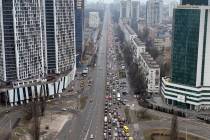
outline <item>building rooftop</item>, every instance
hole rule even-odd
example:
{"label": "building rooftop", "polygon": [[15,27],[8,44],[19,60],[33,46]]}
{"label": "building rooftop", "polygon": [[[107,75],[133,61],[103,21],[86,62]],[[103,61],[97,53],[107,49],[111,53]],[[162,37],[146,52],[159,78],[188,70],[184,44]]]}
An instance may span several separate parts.
{"label": "building rooftop", "polygon": [[135,38],[133,39],[136,44],[141,47],[145,47],[145,45],[139,38]]}
{"label": "building rooftop", "polygon": [[159,66],[156,62],[151,56],[148,52],[143,52],[145,53],[141,53],[141,55],[144,60],[150,69],[151,68],[159,68]]}

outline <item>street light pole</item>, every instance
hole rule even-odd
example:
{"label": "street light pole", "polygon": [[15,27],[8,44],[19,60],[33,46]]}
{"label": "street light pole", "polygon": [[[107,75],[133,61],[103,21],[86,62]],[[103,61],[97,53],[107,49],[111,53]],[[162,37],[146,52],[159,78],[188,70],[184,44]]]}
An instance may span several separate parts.
{"label": "street light pole", "polygon": [[188,138],[187,135],[187,126],[186,128],[186,132],[185,133],[186,135],[185,138],[186,136],[185,140],[189,139]]}
{"label": "street light pole", "polygon": [[5,98],[6,104],[5,102],[6,108],[7,110],[7,102],[8,98],[7,100],[8,96],[8,93],[6,91],[6,97],[5,95],[6,100]]}

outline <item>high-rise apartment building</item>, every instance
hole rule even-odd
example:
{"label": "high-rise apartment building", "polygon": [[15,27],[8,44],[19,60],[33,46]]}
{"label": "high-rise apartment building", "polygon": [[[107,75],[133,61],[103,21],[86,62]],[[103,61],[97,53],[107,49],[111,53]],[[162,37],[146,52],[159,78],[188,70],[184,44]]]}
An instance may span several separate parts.
{"label": "high-rise apartment building", "polygon": [[84,36],[84,7],[85,5],[84,0],[75,0],[75,26],[76,42],[76,56],[77,54],[76,58],[77,66],[81,65],[80,64],[82,52],[84,44],[83,40]]}
{"label": "high-rise apartment building", "polygon": [[1,3],[1,16],[0,14],[1,22],[1,45],[0,52],[1,50],[0,57],[0,77],[1,81],[8,82],[12,82],[23,81],[29,79],[39,79],[44,77],[44,57],[43,48],[45,48],[45,44],[41,42],[45,39],[42,36],[44,32],[42,32],[43,27],[42,25],[43,21],[41,19],[42,13],[42,9],[40,5],[40,0],[29,1],[27,0],[2,0]]}
{"label": "high-rise apartment building", "polygon": [[171,1],[169,4],[169,17],[173,17],[173,12],[176,7],[177,7],[178,3],[177,1]]}
{"label": "high-rise apartment building", "polygon": [[131,27],[135,30],[138,30],[138,23],[140,11],[140,1],[138,0],[134,0],[132,1],[131,2],[131,12],[130,23]]}
{"label": "high-rise apartment building", "polygon": [[198,110],[202,108],[205,109],[210,107],[210,61],[210,6],[187,6],[179,6],[175,10],[173,21],[172,61],[172,65],[171,78],[162,78],[162,89],[161,91],[166,100],[168,104],[171,104],[186,108]]}
{"label": "high-rise apartment building", "polygon": [[126,18],[126,15],[127,11],[126,13],[127,9],[127,1],[123,0],[121,0],[120,3],[120,18]]}
{"label": "high-rise apartment building", "polygon": [[127,0],[126,3],[126,18],[129,19],[130,19],[131,15],[131,0]]}
{"label": "high-rise apartment building", "polygon": [[161,0],[148,0],[146,4],[146,22],[148,26],[152,26],[160,24],[162,21],[162,17],[163,1]]}
{"label": "high-rise apartment building", "polygon": [[48,64],[48,72],[51,73],[62,73],[73,69],[74,62],[76,61],[75,58],[75,25],[74,0],[45,0],[46,21],[47,52]]}
{"label": "high-rise apartment building", "polygon": [[137,30],[138,26],[137,22],[139,18],[140,12],[140,1],[138,0],[121,0],[120,5],[120,18],[130,24],[133,29]]}
{"label": "high-rise apartment building", "polygon": [[132,1],[131,4],[131,18],[137,20],[138,20],[139,16],[139,11],[140,13],[139,9],[140,11],[140,1],[134,0],[136,1]]}
{"label": "high-rise apartment building", "polygon": [[181,0],[181,4],[184,5],[188,5],[186,4],[191,5],[210,5],[210,0]]}
{"label": "high-rise apartment building", "polygon": [[21,104],[34,98],[38,98],[42,96],[53,96],[62,93],[65,88],[69,85],[75,74],[75,65],[76,61],[75,46],[75,25],[74,0],[2,0],[0,3],[0,74],[1,85],[0,90],[1,91],[0,98],[12,105],[20,103]]}

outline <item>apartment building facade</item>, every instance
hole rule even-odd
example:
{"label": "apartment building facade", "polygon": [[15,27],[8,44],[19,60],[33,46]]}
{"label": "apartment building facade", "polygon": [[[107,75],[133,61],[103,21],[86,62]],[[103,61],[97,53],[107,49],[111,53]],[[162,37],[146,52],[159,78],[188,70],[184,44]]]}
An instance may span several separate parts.
{"label": "apartment building facade", "polygon": [[[1,21],[0,22],[0,46],[0,78],[1,82],[0,95],[2,100],[12,105],[22,104],[23,103],[42,96],[53,96],[57,93],[62,93],[64,89],[68,86],[74,77],[76,68],[75,65],[76,61],[75,52],[75,39],[74,6],[74,0],[29,0],[2,0],[0,4]],[[48,78],[52,75],[57,75],[53,78]]]}

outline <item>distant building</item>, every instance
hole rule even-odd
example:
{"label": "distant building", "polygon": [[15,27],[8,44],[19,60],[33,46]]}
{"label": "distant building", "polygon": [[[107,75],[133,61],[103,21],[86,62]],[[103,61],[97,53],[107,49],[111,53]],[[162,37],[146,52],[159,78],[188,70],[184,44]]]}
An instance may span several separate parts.
{"label": "distant building", "polygon": [[144,74],[146,79],[145,80],[147,84],[147,92],[150,93],[159,93],[160,87],[160,68],[159,66],[154,60],[148,52],[144,52],[143,54],[142,52],[139,58],[138,64],[141,69],[143,70],[143,74]]}
{"label": "distant building", "polygon": [[143,30],[146,26],[146,20],[143,18],[139,18],[138,23],[138,31],[144,32],[143,31]]}
{"label": "distant building", "polygon": [[162,23],[162,17],[163,1],[161,0],[148,0],[146,4],[146,22],[148,26],[152,26],[157,25],[161,23]]}
{"label": "distant building", "polygon": [[121,0],[120,3],[120,18],[126,18],[126,15],[127,11],[126,13],[127,9],[127,1],[123,0]]}
{"label": "distant building", "polygon": [[173,12],[175,7],[176,8],[177,7],[178,3],[177,1],[171,1],[169,4],[169,17],[173,17]]}
{"label": "distant building", "polygon": [[140,1],[137,0],[133,1],[135,0],[131,1],[131,19],[138,21],[137,20],[139,19],[140,9]]}
{"label": "distant building", "polygon": [[127,11],[126,13],[127,9],[127,1],[121,0],[120,3],[120,18],[126,18],[126,15]]}
{"label": "distant building", "polygon": [[131,18],[131,0],[127,0],[126,3],[126,18],[129,19]]}
{"label": "distant building", "polygon": [[98,12],[89,12],[89,27],[92,28],[98,28],[100,23],[100,19],[99,14]]}
{"label": "distant building", "polygon": [[184,108],[193,109],[197,110],[210,108],[210,61],[209,62],[210,56],[210,6],[179,6],[175,9],[173,25],[172,58],[172,66],[171,77],[163,78],[162,81],[162,87],[161,92],[165,98],[167,103],[178,106]]}
{"label": "distant building", "polygon": [[189,5],[187,4],[192,5],[210,5],[210,0],[181,0],[181,4],[184,5]]}
{"label": "distant building", "polygon": [[160,38],[155,38],[154,41],[154,47],[157,48],[158,51],[162,51],[164,48],[164,39]]}
{"label": "distant building", "polygon": [[140,1],[134,0],[136,1],[132,1],[131,4],[131,11],[130,24],[132,28],[136,31],[138,30],[138,21],[140,17],[139,18],[140,10]]}
{"label": "distant building", "polygon": [[76,58],[77,66],[81,65],[80,64],[82,52],[84,45],[84,7],[85,5],[84,0],[76,0],[74,1],[75,3],[75,32],[76,36],[75,34],[76,44]]}

